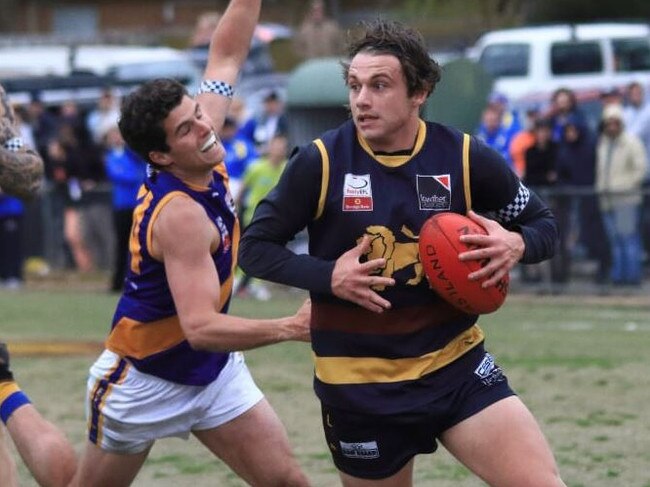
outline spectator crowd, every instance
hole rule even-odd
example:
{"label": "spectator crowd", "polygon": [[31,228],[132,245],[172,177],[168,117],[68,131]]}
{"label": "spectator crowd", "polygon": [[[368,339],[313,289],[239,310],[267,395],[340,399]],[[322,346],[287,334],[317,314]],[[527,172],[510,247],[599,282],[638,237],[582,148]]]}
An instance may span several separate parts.
{"label": "spectator crowd", "polygon": [[650,262],[650,104],[644,85],[632,82],[622,90],[607,90],[600,95],[600,113],[594,122],[580,108],[575,92],[566,88],[555,90],[547,104],[529,105],[518,111],[512,109],[504,95],[497,93],[490,95],[475,134],[503,156],[524,183],[544,198],[556,215],[560,232],[560,245],[548,268],[521,266],[521,277],[523,282],[536,284],[546,282],[545,290],[560,293],[572,277],[572,265],[578,257],[596,262],[593,278],[596,283],[617,286],[640,286],[645,268]]}
{"label": "spectator crowd", "polygon": [[[40,258],[50,268],[68,269],[80,273],[111,272],[109,291],[120,292],[124,284],[132,217],[139,189],[145,179],[147,164],[126,146],[118,128],[119,110],[119,93],[106,87],[94,107],[85,110],[73,101],[67,101],[56,107],[47,107],[35,92],[28,104],[14,107],[24,142],[38,151],[44,160],[46,180],[45,189],[37,200],[26,204],[19,199],[0,193],[0,284],[7,289],[19,289],[24,282],[25,258]],[[235,99],[220,135],[226,150],[225,164],[229,172],[232,195],[242,215],[250,215],[250,206],[263,197],[277,180],[287,156],[287,122],[282,99],[276,91],[270,91],[263,96],[263,109],[257,117],[247,115],[245,100]],[[261,282],[249,283],[243,278],[238,292],[265,300],[271,296]],[[27,233],[50,233],[47,237],[41,235],[28,245]],[[47,243],[55,248],[44,248]]]}
{"label": "spectator crowd", "polygon": [[[609,90],[601,95],[602,112],[595,124],[580,108],[573,90],[557,89],[546,103],[514,107],[502,93],[491,93],[474,134],[500,153],[516,174],[548,203],[556,215],[561,234],[559,247],[549,266],[520,266],[521,281],[560,293],[575,274],[577,259],[594,261],[593,281],[618,286],[639,286],[650,263],[650,98],[647,87],[633,81],[623,91]],[[14,107],[24,142],[37,150],[44,159],[47,184],[37,212],[49,235],[25,221],[28,211],[22,201],[0,193],[0,284],[7,289],[21,287],[25,257],[44,257],[50,266],[80,272],[111,271],[109,289],[117,293],[123,286],[133,210],[139,188],[145,178],[146,164],[125,146],[118,129],[119,93],[107,87],[90,110],[70,100],[55,108],[45,106],[36,92],[28,104]],[[225,162],[229,175],[231,192],[245,227],[257,202],[275,185],[286,162],[289,125],[281,92],[271,89],[263,93],[260,113],[250,114],[245,99],[235,97],[220,134],[226,153]],[[303,59],[341,54],[343,36],[336,21],[327,16],[323,0],[312,1],[294,35],[294,52]],[[235,288],[236,293],[267,300],[270,292],[262,284],[239,274]],[[220,17],[213,13],[200,17],[191,44],[201,45]],[[48,242],[54,250],[26,244],[25,234],[36,235],[31,241]]]}

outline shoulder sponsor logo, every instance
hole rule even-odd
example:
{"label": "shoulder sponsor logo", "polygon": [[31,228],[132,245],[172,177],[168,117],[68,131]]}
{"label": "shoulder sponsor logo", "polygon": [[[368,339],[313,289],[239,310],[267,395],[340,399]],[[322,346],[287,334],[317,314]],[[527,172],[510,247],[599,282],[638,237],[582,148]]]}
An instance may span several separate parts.
{"label": "shoulder sponsor logo", "polygon": [[435,175],[419,175],[418,173],[416,182],[419,207],[420,210],[433,210],[438,211],[451,209],[451,183],[449,174]]}
{"label": "shoulder sponsor logo", "polygon": [[379,453],[378,446],[376,441],[362,442],[357,442],[351,443],[340,441],[341,453],[348,458],[363,459],[372,459],[379,458]]}
{"label": "shoulder sponsor logo", "polygon": [[373,202],[370,175],[356,175],[348,173],[345,176],[343,191],[343,211],[373,211]]}

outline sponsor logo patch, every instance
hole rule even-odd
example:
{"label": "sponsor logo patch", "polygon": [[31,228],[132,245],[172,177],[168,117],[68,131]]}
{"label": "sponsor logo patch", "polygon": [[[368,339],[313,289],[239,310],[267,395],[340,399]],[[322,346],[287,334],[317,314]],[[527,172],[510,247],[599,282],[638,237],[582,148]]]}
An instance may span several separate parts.
{"label": "sponsor logo patch", "polygon": [[451,183],[449,174],[437,175],[419,175],[418,173],[416,182],[419,205],[420,210],[433,210],[437,211],[444,210],[450,210],[451,206]]}
{"label": "sponsor logo patch", "polygon": [[503,372],[499,366],[495,364],[494,358],[488,353],[486,353],[483,359],[474,372],[481,380],[481,382],[487,386],[489,386],[501,381],[504,380]]}
{"label": "sponsor logo patch", "polygon": [[379,458],[379,453],[378,446],[376,441],[347,443],[347,442],[340,441],[341,453],[348,458],[365,459],[372,459]]}
{"label": "sponsor logo patch", "polygon": [[345,176],[343,191],[343,211],[373,211],[373,202],[370,175],[355,175],[348,173]]}
{"label": "sponsor logo patch", "polygon": [[232,243],[230,234],[224,221],[222,217],[218,216],[215,221],[220,233],[223,246],[223,254],[227,253],[230,249]]}
{"label": "sponsor logo patch", "polygon": [[481,378],[484,378],[488,376],[494,368],[495,364],[494,359],[490,354],[486,353],[483,359],[479,365],[475,370],[474,373]]}

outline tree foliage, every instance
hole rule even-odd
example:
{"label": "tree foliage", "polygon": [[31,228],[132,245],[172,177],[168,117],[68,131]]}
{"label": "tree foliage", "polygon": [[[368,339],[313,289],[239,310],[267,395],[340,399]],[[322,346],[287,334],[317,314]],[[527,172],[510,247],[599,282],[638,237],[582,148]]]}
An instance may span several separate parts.
{"label": "tree foliage", "polygon": [[532,22],[584,22],[606,20],[627,20],[634,19],[647,22],[650,17],[650,3],[646,0],[627,0],[616,2],[609,0],[552,0],[544,2],[531,2],[532,6],[528,20]]}

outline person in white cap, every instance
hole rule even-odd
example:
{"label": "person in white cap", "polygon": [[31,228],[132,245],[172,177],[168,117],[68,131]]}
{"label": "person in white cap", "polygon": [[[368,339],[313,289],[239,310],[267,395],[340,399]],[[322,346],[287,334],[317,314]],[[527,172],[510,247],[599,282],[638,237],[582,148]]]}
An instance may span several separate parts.
{"label": "person in white cap", "polygon": [[605,106],[602,116],[601,132],[597,148],[596,185],[603,217],[603,221],[609,240],[612,261],[610,278],[614,285],[639,285],[642,277],[640,223],[639,219],[642,199],[641,188],[646,173],[647,155],[641,140],[635,135],[625,130],[624,125],[623,108],[618,103]]}

